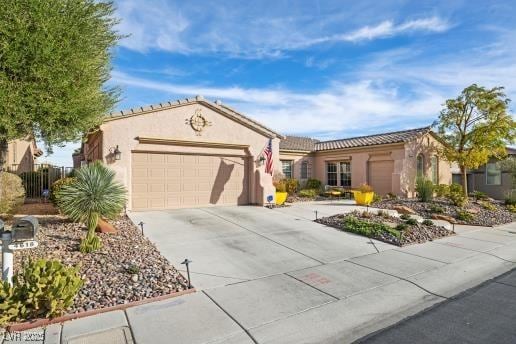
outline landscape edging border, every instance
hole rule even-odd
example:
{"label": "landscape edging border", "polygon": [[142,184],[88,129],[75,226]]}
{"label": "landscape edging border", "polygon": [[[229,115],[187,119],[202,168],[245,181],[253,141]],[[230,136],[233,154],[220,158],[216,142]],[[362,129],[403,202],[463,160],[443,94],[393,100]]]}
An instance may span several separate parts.
{"label": "landscape edging border", "polygon": [[193,293],[197,291],[196,288],[192,288],[151,298],[149,298],[124,304],[119,304],[117,305],[70,314],[50,319],[43,318],[39,318],[20,323],[16,323],[9,325],[4,329],[8,332],[23,331],[35,328],[46,326],[63,322],[82,318],[99,314],[117,310],[125,310],[125,309],[141,305],[165,300],[176,297]]}

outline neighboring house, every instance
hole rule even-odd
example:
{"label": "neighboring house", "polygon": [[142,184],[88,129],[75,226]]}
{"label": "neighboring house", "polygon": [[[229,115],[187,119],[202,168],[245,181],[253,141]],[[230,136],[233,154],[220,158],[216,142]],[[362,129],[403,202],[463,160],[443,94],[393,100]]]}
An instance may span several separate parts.
{"label": "neighboring house", "polygon": [[37,146],[34,138],[28,138],[26,139],[21,139],[13,140],[8,143],[7,152],[4,163],[4,167],[9,171],[17,173],[33,171],[37,158],[44,153]]}
{"label": "neighboring house", "polygon": [[267,203],[267,197],[274,194],[272,176],[264,172],[263,151],[271,139],[274,165],[279,167],[279,141],[283,136],[236,111],[218,101],[213,103],[198,96],[193,99],[180,100],[111,114],[94,133],[88,135],[76,158],[77,162],[101,160],[116,172],[116,177],[128,190],[128,210],[164,209],[215,205],[262,204]]}
{"label": "neighboring house", "polygon": [[[486,193],[490,197],[501,200],[504,199],[507,193],[511,192],[512,188],[512,176],[510,172],[502,170],[498,159],[492,158],[487,164],[483,165],[476,169],[467,171],[468,192],[478,191]],[[458,183],[462,185],[462,177],[460,173],[460,170],[456,164],[452,165],[453,181],[454,183]],[[516,157],[516,149],[509,147],[506,148],[508,156]]]}
{"label": "neighboring house", "polygon": [[349,188],[355,188],[364,183],[370,184],[376,192],[382,195],[389,193],[411,197],[415,195],[414,188],[417,174],[431,179],[435,184],[451,184],[450,164],[439,159],[436,154],[436,150],[441,144],[436,134],[428,127],[422,128],[350,138],[328,141],[320,141],[304,137],[288,136],[280,142],[280,157],[283,175],[298,179],[303,182],[310,178],[320,179],[325,185]]}

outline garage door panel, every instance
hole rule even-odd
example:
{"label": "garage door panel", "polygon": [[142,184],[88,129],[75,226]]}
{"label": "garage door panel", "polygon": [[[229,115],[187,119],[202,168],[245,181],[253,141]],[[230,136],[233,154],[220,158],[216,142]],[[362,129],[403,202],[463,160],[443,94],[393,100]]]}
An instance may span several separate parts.
{"label": "garage door panel", "polygon": [[392,175],[394,171],[394,161],[373,161],[369,163],[369,182],[375,192],[382,195],[392,192]]}
{"label": "garage door panel", "polygon": [[132,184],[133,210],[173,208],[202,206],[224,204],[248,204],[248,185],[247,166],[245,158],[215,156],[150,153],[133,153]]}

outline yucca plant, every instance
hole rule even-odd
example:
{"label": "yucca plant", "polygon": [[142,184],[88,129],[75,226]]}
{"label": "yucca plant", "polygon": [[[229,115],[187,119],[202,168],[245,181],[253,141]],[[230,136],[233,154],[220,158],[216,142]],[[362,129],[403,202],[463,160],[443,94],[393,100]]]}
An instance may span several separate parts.
{"label": "yucca plant", "polygon": [[114,180],[115,176],[115,172],[103,165],[99,160],[77,170],[75,176],[76,180],[72,183],[61,188],[57,197],[59,209],[73,221],[85,223],[88,229],[87,237],[82,240],[80,247],[81,252],[91,252],[100,248],[100,238],[94,233],[100,217],[110,219],[115,218],[121,213],[126,201],[126,190],[124,186]]}

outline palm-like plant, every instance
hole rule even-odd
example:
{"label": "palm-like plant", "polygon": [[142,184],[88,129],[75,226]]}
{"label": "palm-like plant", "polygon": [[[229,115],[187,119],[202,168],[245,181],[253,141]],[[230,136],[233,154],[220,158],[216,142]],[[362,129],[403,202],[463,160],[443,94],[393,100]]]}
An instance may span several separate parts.
{"label": "palm-like plant", "polygon": [[76,170],[76,181],[69,185],[63,186],[58,195],[58,206],[62,212],[75,222],[82,222],[86,224],[88,229],[87,237],[81,243],[80,248],[81,252],[92,252],[100,247],[100,239],[95,233],[99,218],[115,218],[121,213],[126,201],[126,190],[124,186],[114,180],[115,172],[103,165],[100,160]]}

